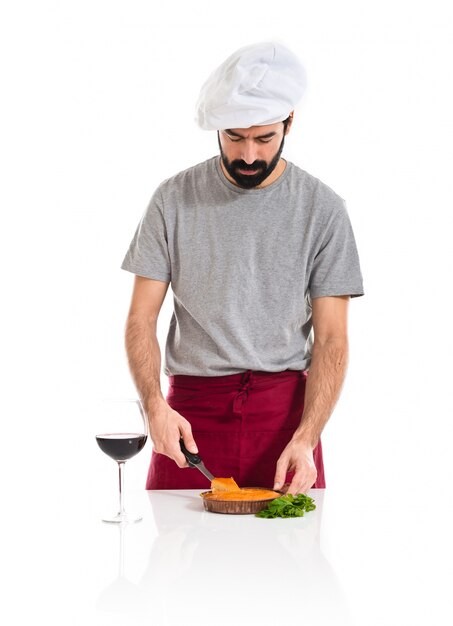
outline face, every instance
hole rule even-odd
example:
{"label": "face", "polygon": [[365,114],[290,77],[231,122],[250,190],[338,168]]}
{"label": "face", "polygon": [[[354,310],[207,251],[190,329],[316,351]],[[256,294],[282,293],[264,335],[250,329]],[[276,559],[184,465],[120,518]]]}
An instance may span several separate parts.
{"label": "face", "polygon": [[[218,139],[223,165],[232,179],[241,187],[249,189],[256,187],[267,179],[279,163],[284,144],[284,128],[283,121],[275,124],[264,126],[254,126],[247,129],[229,129],[218,132]],[[289,123],[285,134],[289,133]]]}

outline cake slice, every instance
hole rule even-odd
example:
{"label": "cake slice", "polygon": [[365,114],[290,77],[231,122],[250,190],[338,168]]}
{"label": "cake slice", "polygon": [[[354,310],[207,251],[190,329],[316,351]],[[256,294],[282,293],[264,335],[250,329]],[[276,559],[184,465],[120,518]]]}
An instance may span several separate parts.
{"label": "cake slice", "polygon": [[239,487],[232,477],[230,478],[214,478],[211,482],[211,489],[213,493],[233,492],[240,491]]}

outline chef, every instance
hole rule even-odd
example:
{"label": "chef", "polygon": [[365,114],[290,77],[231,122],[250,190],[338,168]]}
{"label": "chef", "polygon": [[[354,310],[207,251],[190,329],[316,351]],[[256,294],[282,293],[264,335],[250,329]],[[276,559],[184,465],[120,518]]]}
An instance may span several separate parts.
{"label": "chef", "polygon": [[[283,490],[295,494],[326,486],[320,435],[338,399],[345,376],[348,357],[347,317],[350,298],[361,296],[364,289],[356,243],[344,200],[324,183],[282,156],[285,140],[292,127],[295,107],[306,88],[306,72],[297,57],[281,43],[265,42],[240,48],[225,60],[203,83],[196,107],[196,121],[202,130],[216,131],[220,153],[163,181],[155,190],[134,235],[121,267],[136,275],[124,334],[130,370],[148,418],[153,450],[146,485],[147,489],[209,488],[207,480],[197,469],[189,468],[180,448],[180,437],[190,451],[198,453],[214,476],[233,477],[241,487],[258,486]],[[165,398],[160,387],[161,355],[156,333],[159,313],[170,283],[173,295],[173,311],[166,340],[164,370],[170,382]]]}

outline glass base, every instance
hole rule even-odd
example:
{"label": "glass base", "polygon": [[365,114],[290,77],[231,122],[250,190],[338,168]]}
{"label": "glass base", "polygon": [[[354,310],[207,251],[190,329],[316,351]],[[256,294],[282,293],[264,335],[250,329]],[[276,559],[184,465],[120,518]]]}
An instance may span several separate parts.
{"label": "glass base", "polygon": [[142,516],[137,514],[131,513],[117,513],[116,515],[108,517],[103,517],[102,520],[103,522],[112,523],[134,523],[142,520],[143,518]]}

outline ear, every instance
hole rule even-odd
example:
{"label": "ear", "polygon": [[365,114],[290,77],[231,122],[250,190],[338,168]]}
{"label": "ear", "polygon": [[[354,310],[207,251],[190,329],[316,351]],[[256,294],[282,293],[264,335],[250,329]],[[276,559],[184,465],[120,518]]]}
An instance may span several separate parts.
{"label": "ear", "polygon": [[289,118],[290,118],[287,126],[286,129],[285,135],[287,135],[289,132],[293,121],[294,111],[293,111],[289,114]]}

